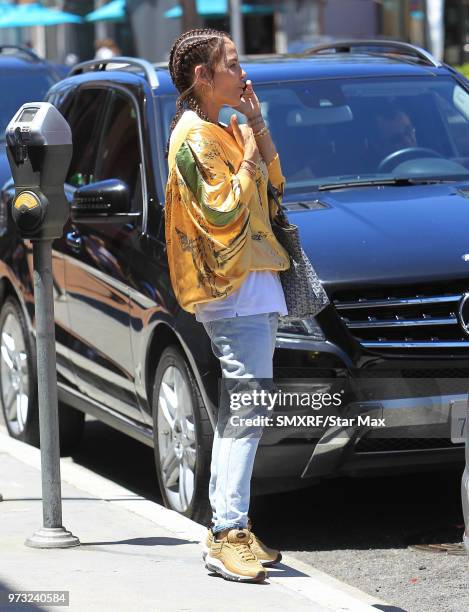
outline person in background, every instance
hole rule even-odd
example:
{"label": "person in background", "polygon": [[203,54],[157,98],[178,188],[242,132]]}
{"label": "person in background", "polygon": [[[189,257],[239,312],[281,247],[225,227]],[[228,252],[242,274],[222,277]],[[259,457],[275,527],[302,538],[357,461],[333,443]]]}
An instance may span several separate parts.
{"label": "person in background", "polygon": [[95,43],[95,48],[96,50],[95,55],[95,59],[109,59],[109,58],[121,55],[121,51],[113,39],[109,38],[98,40]]}
{"label": "person in background", "polygon": [[78,63],[80,62],[79,57],[77,54],[73,53],[68,53],[65,58],[64,62],[66,66],[73,66]]}
{"label": "person in background", "polygon": [[374,120],[371,135],[369,139],[369,148],[376,163],[380,162],[387,156],[394,152],[404,149],[418,146],[416,134],[416,130],[408,114],[397,105],[389,103],[382,108],[376,116]]}

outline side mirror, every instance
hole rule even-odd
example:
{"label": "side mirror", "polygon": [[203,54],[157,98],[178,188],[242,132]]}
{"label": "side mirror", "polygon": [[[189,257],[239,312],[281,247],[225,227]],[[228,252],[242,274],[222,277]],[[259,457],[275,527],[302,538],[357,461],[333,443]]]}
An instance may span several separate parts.
{"label": "side mirror", "polygon": [[137,212],[131,212],[131,207],[129,190],[127,184],[119,179],[108,179],[82,186],[76,189],[71,204],[71,216],[73,221],[95,223],[113,223],[126,222],[134,218],[139,217],[141,213]]}

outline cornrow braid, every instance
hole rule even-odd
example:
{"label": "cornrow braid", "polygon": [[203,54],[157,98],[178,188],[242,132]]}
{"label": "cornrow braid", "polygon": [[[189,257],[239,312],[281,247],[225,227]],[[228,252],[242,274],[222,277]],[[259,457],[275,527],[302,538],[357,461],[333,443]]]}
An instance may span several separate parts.
{"label": "cornrow braid", "polygon": [[190,39],[199,39],[203,41],[207,40],[209,34],[216,31],[206,28],[208,29],[196,29],[188,31],[182,34],[177,38],[172,47],[170,52],[169,61],[169,67],[171,78],[175,81],[176,75],[174,69],[174,56],[176,52],[183,44],[183,43],[187,43]]}
{"label": "cornrow braid", "polygon": [[166,156],[168,156],[170,138],[173,130],[184,112],[188,108],[196,112],[199,117],[206,121],[211,121],[202,110],[195,94],[195,86],[193,70],[197,64],[203,64],[212,75],[216,64],[222,57],[224,50],[224,39],[227,38],[231,40],[231,36],[225,32],[209,28],[199,28],[185,32],[178,37],[173,44],[169,56],[169,70],[171,78],[180,95],[176,102],[176,112],[171,122],[166,149]]}

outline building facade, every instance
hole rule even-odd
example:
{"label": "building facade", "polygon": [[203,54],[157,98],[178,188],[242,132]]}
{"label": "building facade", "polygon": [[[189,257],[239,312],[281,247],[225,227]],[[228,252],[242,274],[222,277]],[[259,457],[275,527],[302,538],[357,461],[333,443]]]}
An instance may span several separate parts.
{"label": "building facade", "polygon": [[[342,38],[386,38],[407,41],[434,51],[443,40],[443,27],[438,31],[439,26],[428,20],[437,5],[444,8],[444,58],[453,65],[469,60],[469,0],[245,0],[251,9],[243,16],[245,53],[299,52],[317,43]],[[182,29],[182,18],[166,18],[165,13],[179,4],[178,0],[126,0],[126,14],[119,20],[73,25],[68,24],[41,28],[17,28],[0,31],[0,43],[31,43],[38,52],[55,61],[63,62],[67,56],[73,53],[81,60],[92,59],[96,39],[112,38],[124,55],[137,55],[152,61],[166,61],[172,42]],[[43,0],[43,4],[84,16],[111,0]],[[229,31],[230,15],[221,15],[202,18],[203,25]],[[220,8],[229,4],[229,0],[220,0]],[[35,0],[16,0],[16,3],[27,3]],[[264,10],[255,11],[260,5]]]}

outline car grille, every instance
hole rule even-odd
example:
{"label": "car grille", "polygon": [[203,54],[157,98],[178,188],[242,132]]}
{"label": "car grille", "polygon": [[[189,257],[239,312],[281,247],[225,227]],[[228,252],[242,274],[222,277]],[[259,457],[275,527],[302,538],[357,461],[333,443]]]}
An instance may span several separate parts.
{"label": "car grille", "polygon": [[336,376],[336,372],[331,369],[309,367],[287,366],[275,366],[273,372],[275,380],[286,379],[298,379],[303,378],[320,380],[323,379],[334,379]]}
{"label": "car grille", "polygon": [[449,291],[444,288],[396,289],[384,292],[374,291],[360,293],[350,292],[335,296],[334,304],[345,324],[361,345],[367,349],[390,353],[403,352],[417,354],[438,351],[442,354],[456,351],[469,354],[469,336],[465,334],[458,318],[459,303],[465,293],[469,288],[469,280],[462,282],[460,288]]}
{"label": "car grille", "polygon": [[402,451],[419,451],[417,450],[452,448],[464,447],[464,443],[454,443],[448,438],[362,438],[355,446],[355,452],[358,453]]}

